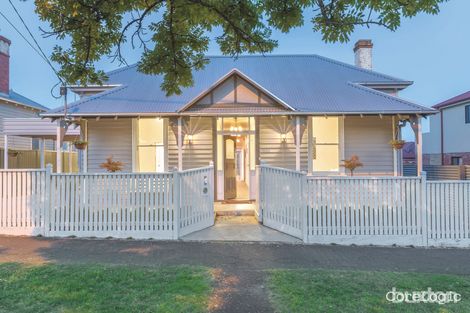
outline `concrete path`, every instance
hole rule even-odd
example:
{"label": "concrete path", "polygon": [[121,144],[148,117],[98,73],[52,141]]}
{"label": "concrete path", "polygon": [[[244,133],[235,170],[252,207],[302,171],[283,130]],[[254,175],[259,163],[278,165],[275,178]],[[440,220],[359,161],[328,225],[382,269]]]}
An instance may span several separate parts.
{"label": "concrete path", "polygon": [[265,287],[265,270],[280,268],[291,269],[307,268],[318,269],[347,269],[381,271],[448,273],[470,275],[470,249],[439,249],[327,246],[314,245],[206,242],[175,242],[119,240],[53,239],[21,237],[0,237],[0,262],[22,262],[36,264],[51,262],[70,264],[96,263],[153,266],[176,265],[194,265],[211,267],[216,283],[213,312],[272,312]]}
{"label": "concrete path", "polygon": [[205,229],[188,235],[181,239],[185,241],[238,241],[261,242],[296,243],[301,244],[301,240],[283,233],[259,224],[254,216],[218,216],[214,226]]}

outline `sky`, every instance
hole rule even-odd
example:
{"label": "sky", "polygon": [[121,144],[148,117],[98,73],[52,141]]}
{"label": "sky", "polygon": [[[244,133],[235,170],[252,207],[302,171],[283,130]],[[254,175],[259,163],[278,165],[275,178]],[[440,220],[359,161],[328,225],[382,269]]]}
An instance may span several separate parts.
{"label": "sky", "polygon": [[[320,34],[313,32],[310,22],[306,21],[304,26],[294,29],[287,34],[274,32],[272,37],[280,43],[272,54],[317,54],[348,63],[354,64],[353,44],[359,39],[372,39],[374,44],[373,53],[373,70],[407,80],[415,81],[413,85],[400,93],[401,97],[425,106],[431,106],[470,89],[470,20],[467,15],[470,10],[470,0],[451,0],[441,5],[441,12],[437,15],[422,14],[410,19],[404,19],[400,28],[395,33],[381,27],[357,28],[349,43],[323,43]],[[28,45],[8,23],[0,15],[0,34],[10,39],[12,43],[10,50],[10,87],[17,92],[51,108],[62,105],[62,100],[54,99],[51,95],[51,89],[58,81],[51,69]],[[48,25],[40,21],[34,10],[34,0],[21,1],[13,1],[46,54],[50,54],[54,46],[59,43],[55,38],[42,38],[39,27],[47,29]],[[0,11],[8,17],[23,34],[28,35],[7,0],[1,0]],[[118,63],[113,63],[105,57],[96,67],[107,71],[120,67]],[[138,61],[141,51],[127,49],[127,63],[133,63]],[[211,44],[208,55],[221,55],[216,44]],[[405,139],[412,139],[409,129],[405,134]],[[425,132],[428,128],[426,121],[424,127]]]}

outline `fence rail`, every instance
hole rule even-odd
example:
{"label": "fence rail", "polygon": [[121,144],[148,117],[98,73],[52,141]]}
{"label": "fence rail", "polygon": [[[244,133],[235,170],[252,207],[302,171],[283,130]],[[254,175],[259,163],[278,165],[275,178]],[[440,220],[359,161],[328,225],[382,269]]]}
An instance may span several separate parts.
{"label": "fence rail", "polygon": [[[49,166],[47,170],[0,170],[0,233],[14,235],[29,235],[98,237],[176,239],[187,233],[213,225],[213,194],[212,181],[205,178],[212,178],[213,168],[209,167],[183,172],[161,173],[77,174],[52,174]],[[206,194],[202,195],[201,190],[207,190]]]}
{"label": "fence rail", "polygon": [[[422,177],[307,177],[303,173],[266,166],[260,166],[258,170],[262,182],[259,203],[263,220],[271,216],[276,216],[276,223],[265,224],[271,227],[298,237],[301,233],[304,241],[310,243],[365,244],[389,245],[393,244],[423,246],[433,245],[446,246],[470,246],[470,181],[427,181],[425,172]],[[295,233],[291,232],[291,220],[279,212],[294,212],[295,221],[306,221],[296,224]]]}

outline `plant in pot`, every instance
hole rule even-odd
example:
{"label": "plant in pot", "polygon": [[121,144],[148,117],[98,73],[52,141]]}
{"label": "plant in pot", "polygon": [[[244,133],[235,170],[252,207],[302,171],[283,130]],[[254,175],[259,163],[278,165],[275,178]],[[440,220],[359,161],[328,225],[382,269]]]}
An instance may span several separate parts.
{"label": "plant in pot", "polygon": [[102,168],[111,173],[118,172],[122,171],[124,164],[123,162],[119,161],[115,161],[113,160],[113,156],[109,156],[104,163],[100,164],[100,168]]}
{"label": "plant in pot", "polygon": [[405,141],[400,139],[394,139],[389,142],[392,147],[397,150],[398,150],[402,149],[405,143]]}
{"label": "plant in pot", "polygon": [[73,146],[74,145],[76,149],[80,150],[84,150],[86,147],[88,143],[87,142],[87,141],[80,140],[76,140],[73,142]]}
{"label": "plant in pot", "polygon": [[17,157],[19,154],[19,152],[14,150],[9,150],[8,152],[8,156],[13,157]]}
{"label": "plant in pot", "polygon": [[363,167],[363,163],[359,161],[359,157],[356,155],[352,155],[350,159],[344,160],[342,160],[343,162],[344,163],[340,165],[350,171],[350,176],[353,176],[354,170],[359,167]]}

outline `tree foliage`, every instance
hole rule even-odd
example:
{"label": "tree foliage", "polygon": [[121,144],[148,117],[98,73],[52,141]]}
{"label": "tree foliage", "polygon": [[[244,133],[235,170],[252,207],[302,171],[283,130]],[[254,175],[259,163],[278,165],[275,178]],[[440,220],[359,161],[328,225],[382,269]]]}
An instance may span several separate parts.
{"label": "tree foliage", "polygon": [[[193,85],[192,70],[203,68],[207,61],[204,56],[211,40],[215,40],[223,54],[235,57],[242,53],[266,53],[271,51],[279,44],[270,37],[273,29],[287,33],[293,28],[303,25],[307,16],[313,16],[310,21],[314,32],[321,32],[324,42],[347,42],[356,27],[378,25],[394,31],[399,27],[402,19],[412,17],[419,13],[438,14],[440,4],[448,0],[242,0],[35,0],[36,11],[42,20],[49,23],[51,29],[43,30],[45,36],[71,40],[65,49],[60,44],[55,47],[51,57],[60,67],[60,74],[67,83],[100,84],[107,79],[105,73],[95,68],[96,62],[107,55],[125,64],[125,56],[121,49],[124,43],[130,42],[133,47],[139,46],[144,49],[139,64],[139,70],[148,74],[164,74],[162,87],[168,95],[181,93],[181,88]],[[221,34],[214,38],[210,37],[214,30]]]}

